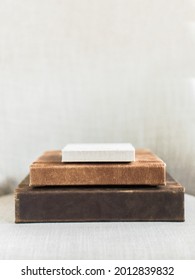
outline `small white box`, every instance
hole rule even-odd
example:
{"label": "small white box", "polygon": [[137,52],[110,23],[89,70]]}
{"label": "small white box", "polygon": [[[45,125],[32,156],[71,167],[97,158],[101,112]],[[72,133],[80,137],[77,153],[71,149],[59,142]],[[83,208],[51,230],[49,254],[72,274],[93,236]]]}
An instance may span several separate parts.
{"label": "small white box", "polygon": [[85,144],[69,144],[65,146],[62,150],[62,162],[130,162],[135,161],[135,149],[132,144],[128,143],[100,143],[102,144],[96,143],[87,143]]}

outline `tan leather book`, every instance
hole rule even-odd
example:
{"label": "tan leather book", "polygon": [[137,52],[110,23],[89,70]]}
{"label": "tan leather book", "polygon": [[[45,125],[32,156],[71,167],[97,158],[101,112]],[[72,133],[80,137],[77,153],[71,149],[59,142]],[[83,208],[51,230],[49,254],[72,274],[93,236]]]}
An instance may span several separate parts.
{"label": "tan leather book", "polygon": [[135,162],[121,163],[82,163],[67,163],[61,162],[61,151],[50,151],[46,152],[34,162],[30,165],[30,186],[54,186],[85,185],[151,185],[162,185],[166,183],[166,164],[158,157],[149,150],[141,149],[136,151],[135,158]]}
{"label": "tan leather book", "polygon": [[162,185],[154,187],[150,186],[127,186],[123,187],[119,186],[93,186],[95,187],[83,186],[80,187],[70,186],[66,188],[62,187],[45,187],[35,188],[29,186],[29,176],[17,187],[15,195],[15,219],[16,223],[45,222],[68,222],[109,221],[184,221],[184,188],[171,177],[167,175],[167,186]]}

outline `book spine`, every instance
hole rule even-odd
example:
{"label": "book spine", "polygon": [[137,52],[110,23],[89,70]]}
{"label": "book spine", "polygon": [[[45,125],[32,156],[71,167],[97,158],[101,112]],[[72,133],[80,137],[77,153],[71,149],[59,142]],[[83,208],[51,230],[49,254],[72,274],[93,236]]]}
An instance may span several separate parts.
{"label": "book spine", "polygon": [[166,171],[165,166],[159,165],[148,168],[147,166],[126,168],[124,167],[111,167],[107,166],[103,167],[92,167],[94,166],[76,168],[71,166],[66,168],[40,167],[30,167],[30,186],[53,186],[84,185],[148,185],[166,185]]}
{"label": "book spine", "polygon": [[159,192],[155,190],[145,191],[141,191],[125,190],[126,189],[120,190],[102,191],[100,190],[95,192],[88,190],[81,191],[75,188],[72,190],[63,192],[59,191],[54,191],[46,192],[43,190],[31,193],[25,192],[16,194],[16,223],[47,222],[83,222],[94,221],[94,222],[107,221],[184,221],[184,193],[182,192],[167,191]]}

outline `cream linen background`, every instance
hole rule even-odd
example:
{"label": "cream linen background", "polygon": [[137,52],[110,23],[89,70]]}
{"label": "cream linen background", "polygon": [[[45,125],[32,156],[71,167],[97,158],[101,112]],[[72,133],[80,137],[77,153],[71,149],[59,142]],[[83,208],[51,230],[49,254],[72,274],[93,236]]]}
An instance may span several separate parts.
{"label": "cream linen background", "polygon": [[49,149],[61,149],[67,142],[115,142],[130,141],[137,147],[149,147],[166,161],[168,169],[179,181],[185,185],[188,193],[195,194],[195,112],[195,1],[183,0],[117,0],[35,0],[31,1],[19,0],[0,0],[0,185],[8,189],[15,186],[27,173],[29,164],[43,151]]}

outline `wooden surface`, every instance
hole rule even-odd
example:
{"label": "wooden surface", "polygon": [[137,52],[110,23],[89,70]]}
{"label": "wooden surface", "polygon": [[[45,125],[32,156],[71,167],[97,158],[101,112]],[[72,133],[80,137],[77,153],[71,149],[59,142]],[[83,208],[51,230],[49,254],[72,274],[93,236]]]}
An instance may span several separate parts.
{"label": "wooden surface", "polygon": [[186,194],[186,221],[183,223],[170,223],[164,222],[158,223],[146,222],[95,223],[76,223],[24,224],[14,224],[14,195],[0,197],[0,259],[195,259],[195,197]]}

